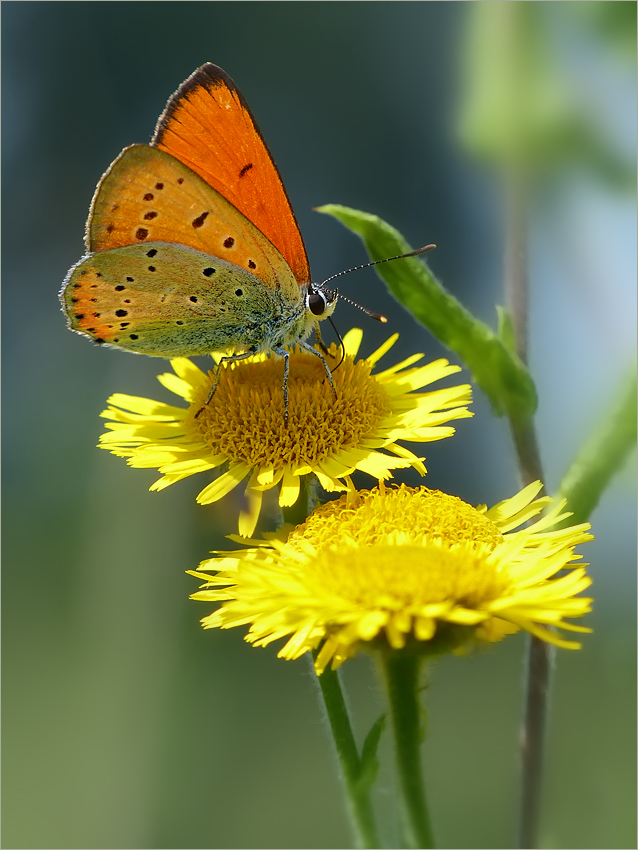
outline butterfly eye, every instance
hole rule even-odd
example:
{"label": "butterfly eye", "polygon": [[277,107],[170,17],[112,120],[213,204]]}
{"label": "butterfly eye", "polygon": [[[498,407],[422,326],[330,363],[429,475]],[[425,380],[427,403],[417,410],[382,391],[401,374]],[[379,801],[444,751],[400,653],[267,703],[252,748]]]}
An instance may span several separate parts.
{"label": "butterfly eye", "polygon": [[337,294],[336,290],[317,290],[313,289],[308,293],[306,303],[309,310],[316,316],[322,316],[326,311],[326,307],[332,307],[337,298]]}
{"label": "butterfly eye", "polygon": [[323,293],[316,291],[311,291],[307,297],[307,306],[313,315],[320,316],[325,312],[327,300]]}

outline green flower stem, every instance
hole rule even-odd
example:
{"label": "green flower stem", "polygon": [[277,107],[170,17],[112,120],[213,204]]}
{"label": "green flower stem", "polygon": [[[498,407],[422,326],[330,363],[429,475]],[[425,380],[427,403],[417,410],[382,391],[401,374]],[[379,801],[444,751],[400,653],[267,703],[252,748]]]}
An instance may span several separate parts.
{"label": "green flower stem", "polygon": [[370,784],[362,781],[362,765],[352,729],[348,710],[342,690],[338,671],[334,671],[328,667],[317,679],[343,774],[352,823],[358,848],[381,848],[375,824],[370,801]]}
{"label": "green flower stem", "polygon": [[554,653],[551,645],[531,635],[528,640],[525,673],[526,691],[523,724],[521,738],[521,791],[519,837],[519,848],[538,848],[539,819],[544,761],[544,755],[551,674]]}
{"label": "green flower stem", "polygon": [[[552,649],[549,643],[532,636],[528,639],[525,676],[525,702],[521,741],[521,775],[519,841],[519,848],[537,848],[545,745],[552,660]],[[517,355],[523,363],[527,363],[528,314],[527,239],[528,201],[528,188],[524,166],[511,162],[504,166],[505,202],[505,291],[511,318],[513,341]],[[544,481],[533,414],[518,416],[510,412],[508,417],[516,451],[522,484],[526,485],[538,480]]]}
{"label": "green flower stem", "polygon": [[[371,782],[365,780],[365,767],[362,763],[356,744],[344,695],[342,690],[338,671],[327,668],[321,676],[316,676],[343,775],[350,816],[357,847],[362,848],[381,848],[376,829],[370,799]],[[317,500],[317,480],[312,474],[301,477],[301,488],[298,500],[294,505],[282,508],[282,522],[297,526],[304,522],[315,507]]]}
{"label": "green flower stem", "polygon": [[384,655],[382,664],[389,699],[397,765],[405,817],[408,846],[412,848],[431,848],[435,846],[427,808],[421,763],[420,746],[423,736],[423,710],[419,700],[418,679],[420,659],[418,655],[405,652],[391,651]]}

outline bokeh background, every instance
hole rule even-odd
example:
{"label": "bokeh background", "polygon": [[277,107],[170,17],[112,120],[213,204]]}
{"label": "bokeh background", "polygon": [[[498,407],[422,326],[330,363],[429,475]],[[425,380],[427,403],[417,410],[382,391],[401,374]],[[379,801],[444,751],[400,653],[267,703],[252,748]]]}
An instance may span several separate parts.
{"label": "bokeh background", "polygon": [[[558,129],[568,112],[570,131],[548,148],[547,169],[536,182],[531,223],[531,365],[540,395],[538,427],[549,492],[554,491],[581,441],[606,412],[635,353],[636,131],[635,3],[233,2],[3,2],[2,9],[3,245],[4,320],[3,845],[17,848],[344,847],[350,840],[331,751],[308,663],[278,661],[274,648],[255,650],[243,642],[241,631],[203,632],[197,622],[209,609],[187,599],[198,583],[186,574],[236,526],[237,503],[198,507],[193,499],[204,479],[183,482],[159,494],[146,492],[155,477],[95,448],[105,399],[115,391],[171,400],[154,378],[167,363],[95,347],[67,330],[56,297],[65,273],[81,256],[84,221],[96,181],[124,145],[148,141],[167,98],[182,80],[206,60],[220,64],[240,85],[276,158],[298,216],[316,280],[366,260],[360,241],[311,208],[331,201],[376,213],[400,229],[414,246],[433,241],[440,247],[427,259],[446,287],[492,327],[502,295],[504,215],[498,167],[482,147],[471,110],[503,73],[489,66],[497,51],[494,8],[528,7],[540,60],[535,64]],[[582,652],[559,652],[553,697],[542,844],[553,847],[635,847],[635,485],[632,458],[591,517],[597,540],[587,547],[596,602]],[[518,635],[480,656],[439,662],[426,697],[429,713],[426,771],[439,847],[513,847],[524,639]],[[477,392],[474,420],[460,422],[456,438],[427,446],[429,484],[473,501],[493,503],[512,494],[519,483],[508,431]],[[393,301],[372,269],[342,280],[343,292],[390,317],[385,329],[343,304],[336,316],[341,331],[364,324],[364,354],[397,329],[397,356],[420,350],[433,359],[447,353]],[[360,737],[384,708],[367,657],[346,664],[345,677]],[[393,780],[385,741],[379,795],[385,841],[396,847]]]}

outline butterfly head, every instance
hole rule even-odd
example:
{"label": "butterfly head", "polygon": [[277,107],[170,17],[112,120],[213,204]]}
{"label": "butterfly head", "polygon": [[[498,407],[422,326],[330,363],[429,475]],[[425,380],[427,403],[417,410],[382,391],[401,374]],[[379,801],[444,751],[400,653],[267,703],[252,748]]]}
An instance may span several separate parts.
{"label": "butterfly head", "polygon": [[334,289],[330,289],[318,284],[311,284],[306,295],[306,308],[316,319],[321,320],[329,317],[335,309],[338,298],[338,292]]}

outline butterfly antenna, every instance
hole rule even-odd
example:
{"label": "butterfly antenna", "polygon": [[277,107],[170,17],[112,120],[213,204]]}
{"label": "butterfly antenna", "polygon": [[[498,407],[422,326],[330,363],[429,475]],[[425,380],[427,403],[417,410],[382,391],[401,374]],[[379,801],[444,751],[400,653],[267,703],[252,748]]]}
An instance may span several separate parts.
{"label": "butterfly antenna", "polygon": [[[363,264],[340,272],[323,281],[319,286],[322,287],[327,283],[339,277],[348,273],[391,261],[420,255],[430,251],[437,247],[435,244],[429,244],[411,252]],[[341,295],[339,297],[358,307],[358,305]],[[369,313],[374,318],[380,318],[377,314]]]}
{"label": "butterfly antenna", "polygon": [[339,300],[345,301],[363,312],[370,317],[382,323],[387,323],[387,319],[384,315],[376,313],[360,305],[356,302],[340,293],[339,296]]}

